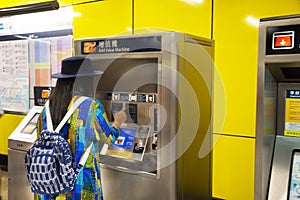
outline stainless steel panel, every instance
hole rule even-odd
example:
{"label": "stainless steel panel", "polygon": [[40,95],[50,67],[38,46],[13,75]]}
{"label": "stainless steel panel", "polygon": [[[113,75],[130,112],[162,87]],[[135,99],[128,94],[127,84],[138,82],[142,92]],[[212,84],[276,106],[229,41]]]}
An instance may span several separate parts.
{"label": "stainless steel panel", "polygon": [[12,149],[16,149],[22,151],[26,151],[31,147],[33,143],[31,142],[22,141],[21,139],[19,140],[15,139],[17,140],[9,139],[8,142],[8,147]]}
{"label": "stainless steel panel", "polygon": [[286,200],[287,198],[288,184],[290,168],[292,153],[293,149],[298,148],[300,148],[300,138],[283,136],[277,136],[276,139],[274,154],[273,162],[272,167],[270,183],[269,187],[268,200]]}
{"label": "stainless steel panel", "polygon": [[11,200],[21,200],[19,199],[29,200],[34,199],[34,195],[31,191],[30,186],[27,179],[24,162],[24,158],[26,153],[25,151],[14,150],[12,149],[8,149],[8,180],[8,199]]}
{"label": "stainless steel panel", "polygon": [[[153,33],[153,35],[162,35],[162,47],[161,51],[155,52],[135,52],[119,54],[93,54],[87,55],[96,63],[97,68],[104,71],[105,84],[99,87],[97,91],[97,96],[104,103],[106,111],[110,114],[111,102],[106,100],[104,93],[108,91],[128,92],[132,90],[121,85],[114,87],[116,82],[126,73],[132,68],[139,66],[148,66],[148,76],[142,76],[147,78],[146,82],[157,84],[157,91],[154,91],[152,87],[141,88],[144,90],[157,93],[157,104],[165,109],[158,112],[158,123],[163,123],[163,115],[167,115],[167,120],[158,134],[158,150],[149,150],[146,156],[156,155],[157,159],[156,173],[149,174],[139,170],[128,170],[119,165],[113,167],[103,164],[101,174],[102,172],[104,194],[105,198],[113,200],[118,199],[129,200],[136,199],[151,200],[155,199],[159,200],[194,199],[211,199],[211,153],[207,153],[204,157],[200,158],[198,153],[205,137],[207,139],[206,144],[209,150],[211,143],[211,131],[212,105],[210,101],[212,98],[212,82],[213,72],[211,60],[207,60],[207,54],[212,56],[213,52],[213,42],[210,40],[177,32]],[[195,87],[197,95],[201,96],[200,100],[194,106],[189,100],[190,94],[183,85],[179,76],[180,75],[186,78],[186,72],[194,67],[201,75]],[[151,106],[139,103],[138,123],[154,126],[153,121],[149,120],[148,112]],[[133,79],[138,78],[145,72],[141,71],[138,73],[134,73],[127,81],[130,87],[135,84]],[[81,39],[75,42],[75,55],[81,55]],[[195,122],[190,120],[192,118],[196,120],[199,113],[195,112],[196,108],[201,110],[201,120]],[[196,130],[194,135],[192,128],[195,124],[200,125],[200,128]],[[186,141],[194,137],[193,144],[187,145]],[[182,148],[189,147],[185,153],[181,154]],[[183,123],[186,129],[178,129]],[[129,37],[139,37],[139,35],[134,35]],[[181,109],[185,109],[185,114]],[[103,92],[100,88],[104,88]]]}
{"label": "stainless steel panel", "polygon": [[174,165],[161,170],[161,174],[163,174],[159,179],[146,177],[136,174],[130,174],[127,172],[123,172],[119,170],[114,170],[106,167],[102,167],[102,177],[103,183],[104,199],[119,200],[117,199],[140,200],[138,199],[147,200],[154,200],[152,199],[161,200],[166,200],[168,199],[173,200],[177,199],[174,194],[175,192],[175,185],[172,185],[176,182],[175,169]]}
{"label": "stainless steel panel", "polygon": [[[280,68],[285,67],[295,67],[299,66],[300,60],[299,54],[271,55],[266,55],[266,43],[267,27],[284,26],[289,25],[300,24],[300,18],[298,17],[273,18],[261,20],[259,27],[259,42],[258,47],[259,51],[258,58],[258,68],[257,91],[256,128],[256,149],[255,172],[255,200],[262,200],[267,199],[271,165],[275,165],[270,161],[276,162],[272,156],[275,148],[280,151],[277,147],[277,141],[274,145],[275,138],[278,132],[282,134],[283,128],[282,124],[284,119],[279,110],[275,104],[278,102],[278,106],[283,100],[275,96],[269,97],[270,92],[277,93],[277,84],[280,82],[300,82],[300,80],[287,80],[283,75]],[[277,197],[273,196],[276,199],[280,199]],[[280,156],[275,158],[280,159]]]}

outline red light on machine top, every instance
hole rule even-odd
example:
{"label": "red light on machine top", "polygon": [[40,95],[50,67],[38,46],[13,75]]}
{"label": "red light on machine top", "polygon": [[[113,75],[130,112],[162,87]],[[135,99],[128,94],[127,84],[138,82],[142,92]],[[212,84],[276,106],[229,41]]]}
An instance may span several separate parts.
{"label": "red light on machine top", "polygon": [[292,37],[290,36],[283,36],[279,37],[276,37],[274,46],[277,47],[291,47],[292,45]]}
{"label": "red light on machine top", "polygon": [[292,49],[294,46],[294,31],[286,31],[282,32],[274,32],[273,35],[273,40],[272,49]]}

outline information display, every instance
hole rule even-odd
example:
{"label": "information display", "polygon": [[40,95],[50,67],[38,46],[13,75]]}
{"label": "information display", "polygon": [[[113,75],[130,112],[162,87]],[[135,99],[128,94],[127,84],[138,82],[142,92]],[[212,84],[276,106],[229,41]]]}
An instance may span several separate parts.
{"label": "information display", "polygon": [[28,64],[28,42],[23,40],[24,41],[4,41],[0,42],[0,63],[1,67],[0,80],[0,110],[6,110],[16,112],[27,112],[29,108],[29,80],[28,73],[29,75]]}
{"label": "information display", "polygon": [[289,181],[288,191],[288,195],[287,200],[299,200],[300,198],[300,149],[294,149],[292,155],[290,172]]}
{"label": "information display", "polygon": [[84,54],[97,54],[118,53],[139,52],[160,51],[161,51],[161,36],[148,36],[146,37],[124,38],[118,38],[110,39],[108,38],[104,39],[86,40],[82,41],[81,46],[81,53]]}
{"label": "information display", "polygon": [[288,90],[286,91],[285,108],[285,122],[284,135],[289,136],[293,136],[300,137],[300,90]]}
{"label": "information display", "polygon": [[141,161],[143,158],[147,143],[149,135],[150,129],[150,127],[146,126],[139,126],[137,127],[121,127],[120,132],[120,134],[116,141],[111,145],[109,146],[105,145],[102,149],[101,154],[103,155],[107,155],[116,157],[129,159]]}
{"label": "information display", "polygon": [[66,7],[53,11],[33,13],[3,17],[0,20],[0,83],[0,110],[21,113],[27,113],[33,105],[29,100],[34,98],[34,86],[54,86],[56,80],[51,80],[51,74],[60,72],[61,68],[61,60],[72,55],[72,47],[73,42],[72,31],[73,11],[72,7]]}

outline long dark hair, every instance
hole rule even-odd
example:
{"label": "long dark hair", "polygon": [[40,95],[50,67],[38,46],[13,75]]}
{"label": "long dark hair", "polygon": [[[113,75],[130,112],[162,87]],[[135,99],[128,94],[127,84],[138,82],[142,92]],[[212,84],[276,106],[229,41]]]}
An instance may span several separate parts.
{"label": "long dark hair", "polygon": [[83,96],[94,97],[94,84],[93,86],[94,81],[93,77],[88,76],[86,77],[67,78],[59,79],[58,78],[55,88],[52,90],[49,98],[50,102],[50,112],[52,120],[53,126],[56,127],[60,122],[64,116],[67,112],[68,107],[71,100],[74,95]]}
{"label": "long dark hair", "polygon": [[73,94],[73,89],[75,78],[68,78],[66,79],[59,79],[57,80],[55,88],[51,91],[50,98],[49,96],[50,103],[49,108],[50,106],[50,112],[52,120],[53,126],[56,127],[60,122],[66,113],[70,102],[72,98]]}

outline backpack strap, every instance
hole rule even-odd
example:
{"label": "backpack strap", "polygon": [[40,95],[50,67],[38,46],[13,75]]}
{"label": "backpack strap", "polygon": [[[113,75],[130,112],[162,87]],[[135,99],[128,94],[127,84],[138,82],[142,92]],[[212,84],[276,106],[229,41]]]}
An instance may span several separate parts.
{"label": "backpack strap", "polygon": [[[76,109],[77,108],[78,108],[81,103],[87,99],[89,98],[84,96],[83,96],[81,97],[80,97],[76,100],[75,101],[67,112],[64,117],[55,130],[56,134],[60,132],[60,130],[71,116]],[[86,150],[82,156],[79,162],[79,166],[77,168],[77,174],[79,173],[81,169],[85,164],[87,160],[93,145],[93,142],[91,142],[91,143]],[[49,105],[49,100],[45,103],[46,115],[47,124],[47,128],[49,131],[53,131],[53,126],[50,112]]]}
{"label": "backpack strap", "polygon": [[[55,130],[56,133],[59,133],[61,129],[71,116],[76,109],[81,103],[87,99],[89,98],[84,96],[83,96],[81,97],[80,97],[76,100],[75,101],[69,109],[62,120],[59,124]],[[49,100],[45,103],[46,115],[47,124],[47,128],[49,131],[53,131],[53,127],[52,120],[49,107]]]}

